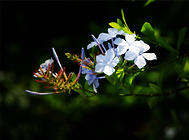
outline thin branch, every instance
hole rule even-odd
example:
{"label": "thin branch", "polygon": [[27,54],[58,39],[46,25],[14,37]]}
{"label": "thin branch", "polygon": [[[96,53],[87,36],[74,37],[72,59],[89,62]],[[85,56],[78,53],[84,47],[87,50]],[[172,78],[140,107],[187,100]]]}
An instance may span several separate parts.
{"label": "thin branch", "polygon": [[185,89],[189,89],[189,86],[184,87],[180,88],[179,88],[172,91],[167,92],[163,94],[158,93],[160,94],[155,94],[149,93],[151,94],[133,94],[135,93],[127,94],[120,94],[120,96],[137,96],[150,97],[163,97],[171,95],[178,93],[178,91],[185,90]]}

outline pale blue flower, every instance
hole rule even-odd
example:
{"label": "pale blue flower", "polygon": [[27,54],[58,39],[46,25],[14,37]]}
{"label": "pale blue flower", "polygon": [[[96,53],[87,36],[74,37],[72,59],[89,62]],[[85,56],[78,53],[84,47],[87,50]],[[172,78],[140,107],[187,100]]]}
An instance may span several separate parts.
{"label": "pale blue flower", "polygon": [[87,80],[88,84],[89,85],[93,84],[93,88],[96,93],[97,91],[97,87],[98,89],[99,85],[98,79],[95,74],[92,70],[89,70],[86,75],[85,78]]}
{"label": "pale blue flower", "polygon": [[146,60],[144,59],[151,60],[156,60],[157,58],[155,54],[156,53],[144,53],[150,49],[150,46],[142,41],[142,40],[139,41],[135,41],[132,43],[132,47],[130,47],[128,51],[125,53],[125,57],[124,58],[129,61],[134,60],[134,62],[140,70],[142,68],[146,65]]}
{"label": "pale blue flower", "polygon": [[[103,45],[103,41],[104,42],[116,37],[118,35],[124,35],[125,34],[123,30],[118,31],[116,28],[108,28],[108,33],[100,33],[97,39],[99,43]],[[93,47],[98,45],[99,44],[95,41],[91,42],[87,47],[87,49],[89,49]]]}
{"label": "pale blue flower", "polygon": [[42,69],[42,71],[39,69],[38,68],[38,72],[34,73],[36,74],[32,76],[36,77],[39,76],[44,73],[41,73],[43,72],[41,71],[46,72],[48,69],[50,64],[51,67],[52,65],[52,64],[54,61],[52,58],[45,61],[45,62],[40,65],[40,66]]}
{"label": "pale blue flower", "polygon": [[86,75],[85,78],[87,80],[88,84],[89,85],[93,84],[93,89],[97,94],[97,89],[99,86],[99,81],[97,80],[105,78],[105,76],[99,77],[97,77],[95,73],[91,70],[89,70]]}
{"label": "pale blue flower", "polygon": [[45,63],[43,63],[39,66],[42,68],[43,72],[46,72],[50,64],[50,67],[54,61],[52,58],[47,60],[46,59]]}
{"label": "pale blue flower", "polygon": [[131,34],[131,35],[126,33],[124,34],[125,36],[125,40],[120,38],[116,38],[114,42],[114,44],[118,45],[117,46],[116,51],[118,55],[121,55],[126,53],[126,52],[132,45],[135,41],[136,34],[135,36],[135,34]]}
{"label": "pale blue flower", "polygon": [[89,45],[88,43],[87,49],[91,49],[92,47],[97,46],[97,43],[95,41],[91,42]]}
{"label": "pale blue flower", "polygon": [[89,86],[90,85],[92,84],[93,85],[93,89],[97,94],[97,88],[99,87],[99,83],[98,79],[106,78],[104,77],[97,77],[95,72],[86,68],[82,68],[82,74],[86,74],[85,78],[87,81]]}
{"label": "pale blue flower", "polygon": [[109,76],[113,74],[112,73],[115,71],[114,67],[118,64],[119,60],[119,58],[117,57],[115,57],[115,51],[112,49],[114,48],[110,49],[107,51],[106,51],[105,55],[99,54],[101,55],[96,56],[96,61],[95,72],[99,73],[103,72],[107,75]]}
{"label": "pale blue flower", "polygon": [[119,31],[115,28],[108,28],[108,33],[103,33],[99,34],[98,40],[100,41],[104,41],[102,42],[107,41],[111,39],[114,38],[118,35],[122,35],[125,34],[123,30]]}
{"label": "pale blue flower", "polygon": [[90,58],[88,58],[84,60],[85,56],[84,50],[82,47],[82,59],[81,68],[82,66],[81,72],[82,74],[86,74],[85,78],[87,81],[89,86],[90,85],[92,84],[93,85],[93,89],[97,94],[97,89],[99,86],[98,78],[99,79],[106,78],[104,77],[97,77],[95,72],[92,70],[86,65],[83,63],[88,63],[90,66],[91,62]]}
{"label": "pale blue flower", "polygon": [[[82,64],[82,69],[81,73],[83,74],[87,74],[90,70],[90,69],[85,67],[88,67],[84,64]],[[89,62],[90,59],[88,58],[85,60],[83,61],[86,62],[89,64],[90,64],[90,60]]]}

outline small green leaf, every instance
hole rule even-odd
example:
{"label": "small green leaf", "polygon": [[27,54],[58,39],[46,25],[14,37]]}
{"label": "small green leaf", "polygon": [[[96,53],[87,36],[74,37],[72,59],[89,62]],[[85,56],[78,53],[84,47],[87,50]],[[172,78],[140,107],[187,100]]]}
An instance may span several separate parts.
{"label": "small green leaf", "polygon": [[126,22],[123,9],[121,9],[121,12],[122,18],[124,22],[125,23],[123,28],[122,29],[123,31],[129,34],[133,34],[129,28]]}
{"label": "small green leaf", "polygon": [[124,72],[124,68],[121,68],[117,70],[116,73],[117,78],[118,78],[121,82],[124,77],[125,73]]}
{"label": "small green leaf", "polygon": [[71,81],[73,82],[76,78],[76,74],[73,72],[72,71]]}
{"label": "small green leaf", "polygon": [[114,22],[110,22],[109,24],[110,26],[119,30],[123,29],[122,28],[118,23]]}
{"label": "small green leaf", "polygon": [[136,73],[128,76],[125,81],[126,81],[127,84],[132,85],[133,81],[136,77],[137,76],[141,73],[139,72]]}
{"label": "small green leaf", "polygon": [[122,28],[122,29],[124,32],[129,34],[133,34],[130,30],[130,29],[125,26],[125,27]]}
{"label": "small green leaf", "polygon": [[146,22],[145,22],[142,27],[141,32],[142,33],[146,36],[153,40],[155,40],[154,31],[154,30],[150,23]]}
{"label": "small green leaf", "polygon": [[122,21],[118,18],[117,17],[117,22],[122,28],[123,26],[123,25]]}
{"label": "small green leaf", "polygon": [[178,35],[177,48],[179,50],[183,42],[188,28],[186,27],[184,27],[180,29]]}
{"label": "small green leaf", "polygon": [[128,27],[126,22],[123,9],[121,9],[121,12],[122,18],[126,26]]}
{"label": "small green leaf", "polygon": [[152,3],[153,2],[155,2],[155,0],[147,0],[144,5],[144,7],[145,7]]}

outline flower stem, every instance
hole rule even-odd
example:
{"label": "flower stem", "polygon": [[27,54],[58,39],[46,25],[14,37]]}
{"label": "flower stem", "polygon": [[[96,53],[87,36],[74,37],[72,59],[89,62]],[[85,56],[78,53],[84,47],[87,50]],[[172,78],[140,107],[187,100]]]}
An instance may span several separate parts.
{"label": "flower stem", "polygon": [[99,42],[98,41],[95,37],[96,36],[92,35],[93,40],[96,42],[102,54],[104,55],[104,53],[101,47]]}

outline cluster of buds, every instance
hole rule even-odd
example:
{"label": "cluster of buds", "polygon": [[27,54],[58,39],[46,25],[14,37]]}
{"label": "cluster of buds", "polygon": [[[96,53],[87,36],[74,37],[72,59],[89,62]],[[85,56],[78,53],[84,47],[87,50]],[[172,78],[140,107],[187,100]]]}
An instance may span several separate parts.
{"label": "cluster of buds", "polygon": [[[61,64],[54,48],[52,48],[54,56],[57,61],[57,62],[59,65],[60,69],[58,73],[54,73],[54,61],[52,58],[45,61],[45,63],[41,64],[38,70],[35,71],[33,76],[38,79],[36,81],[36,82],[45,84],[46,86],[46,88],[53,89],[53,92],[47,93],[34,92],[34,91],[27,90],[25,91],[32,94],[41,95],[53,94],[62,93],[70,93],[71,90],[79,89],[80,88],[80,84],[78,82],[81,72],[82,67],[80,67],[79,71],[77,75],[77,76],[72,72],[71,72],[67,75],[65,70],[65,66],[64,69]],[[81,62],[82,64],[82,59]]]}

